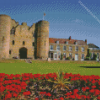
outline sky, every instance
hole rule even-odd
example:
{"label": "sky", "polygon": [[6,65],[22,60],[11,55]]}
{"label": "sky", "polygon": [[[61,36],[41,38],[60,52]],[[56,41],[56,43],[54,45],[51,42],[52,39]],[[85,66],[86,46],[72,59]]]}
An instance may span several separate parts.
{"label": "sky", "polygon": [[0,0],[0,14],[4,14],[8,15],[13,19],[18,22],[19,22],[20,26],[22,22],[26,22],[28,26],[30,26],[34,23],[39,22],[37,21],[43,20],[43,15],[45,12],[44,20],[48,21],[50,25],[49,26],[49,38],[61,38],[68,39],[70,35],[72,39],[83,40],[84,42],[86,38],[87,40],[87,44],[92,43],[100,47],[100,0]]}

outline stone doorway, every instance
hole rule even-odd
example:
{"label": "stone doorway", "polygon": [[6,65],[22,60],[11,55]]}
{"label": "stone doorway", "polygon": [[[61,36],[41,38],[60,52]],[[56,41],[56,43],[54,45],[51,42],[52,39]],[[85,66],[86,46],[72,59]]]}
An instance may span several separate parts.
{"label": "stone doorway", "polygon": [[20,59],[27,59],[27,48],[24,47],[19,49],[19,53]]}

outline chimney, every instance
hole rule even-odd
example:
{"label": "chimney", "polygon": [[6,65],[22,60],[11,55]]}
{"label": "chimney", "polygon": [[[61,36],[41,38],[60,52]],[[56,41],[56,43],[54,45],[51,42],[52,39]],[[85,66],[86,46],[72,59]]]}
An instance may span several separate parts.
{"label": "chimney", "polygon": [[69,40],[71,40],[71,36],[70,35]]}
{"label": "chimney", "polygon": [[85,39],[85,43],[87,43],[87,39]]}

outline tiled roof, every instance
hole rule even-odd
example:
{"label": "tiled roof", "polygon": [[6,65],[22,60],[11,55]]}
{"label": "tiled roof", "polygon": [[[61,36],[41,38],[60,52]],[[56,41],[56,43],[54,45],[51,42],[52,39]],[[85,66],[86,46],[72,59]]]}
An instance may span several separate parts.
{"label": "tiled roof", "polygon": [[66,41],[68,41],[68,44],[75,44],[76,41],[78,45],[86,45],[88,44],[84,42],[86,41],[81,40],[77,40],[71,39],[72,40],[67,39],[55,38],[49,38],[49,43],[56,43],[56,41],[59,41],[59,44],[65,44]]}
{"label": "tiled roof", "polygon": [[99,48],[99,47],[91,43],[89,43],[88,46],[88,48]]}

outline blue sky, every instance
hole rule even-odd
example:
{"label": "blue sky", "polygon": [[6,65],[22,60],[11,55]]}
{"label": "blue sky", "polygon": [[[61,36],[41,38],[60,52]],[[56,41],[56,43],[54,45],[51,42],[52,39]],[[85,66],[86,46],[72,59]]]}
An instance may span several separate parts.
{"label": "blue sky", "polygon": [[[49,37],[58,38],[69,38],[70,35],[73,38],[71,39],[83,40],[87,39],[87,43],[93,43],[98,46],[100,47],[100,9],[100,0],[80,0],[81,3],[79,3],[79,0],[0,0],[0,14],[4,14],[8,15],[13,19],[21,24],[23,22],[27,22],[27,25],[30,26],[34,23],[38,22],[39,20],[43,20],[43,13],[44,13],[45,11],[46,15],[44,18],[44,20],[45,20],[49,21],[50,25],[49,32]],[[84,6],[81,5],[83,4]]]}

